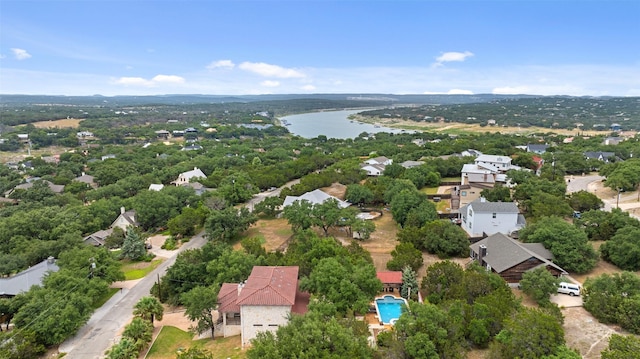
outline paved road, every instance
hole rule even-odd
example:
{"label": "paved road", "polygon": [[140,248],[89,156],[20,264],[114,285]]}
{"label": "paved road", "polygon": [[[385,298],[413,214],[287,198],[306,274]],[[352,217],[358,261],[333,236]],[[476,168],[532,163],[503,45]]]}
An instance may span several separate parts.
{"label": "paved road", "polygon": [[174,262],[178,253],[185,250],[202,247],[206,242],[203,231],[177,250],[172,252],[172,256],[145,277],[141,279],[130,289],[124,289],[115,295],[100,308],[96,310],[86,325],[82,327],[75,336],[67,340],[59,346],[59,352],[68,353],[64,358],[73,359],[97,359],[105,357],[104,352],[114,344],[121,329],[131,320],[134,305],[143,297],[149,295],[150,291],[158,276],[162,277]]}
{"label": "paved road", "polygon": [[[59,352],[67,353],[66,359],[99,359],[105,357],[104,353],[116,342],[119,333],[132,318],[133,306],[143,297],[149,295],[150,291],[158,276],[162,277],[174,262],[178,253],[185,250],[202,247],[206,242],[203,236],[205,232],[201,232],[184,245],[170,255],[160,266],[133,285],[130,289],[124,288],[116,294],[100,308],[95,311],[85,326],[82,327],[74,337],[68,339],[59,346]],[[301,180],[296,179],[275,190],[259,193],[246,203],[246,207],[252,211],[254,205],[271,196],[278,196],[283,188],[292,186]]]}

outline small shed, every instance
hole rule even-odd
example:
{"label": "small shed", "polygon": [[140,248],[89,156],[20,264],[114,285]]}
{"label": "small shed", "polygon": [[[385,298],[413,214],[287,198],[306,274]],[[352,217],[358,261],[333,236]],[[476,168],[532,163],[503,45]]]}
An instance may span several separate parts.
{"label": "small shed", "polygon": [[394,292],[395,288],[399,292],[403,282],[402,279],[402,271],[387,271],[385,272],[376,272],[377,278],[382,282],[383,286],[383,292]]}

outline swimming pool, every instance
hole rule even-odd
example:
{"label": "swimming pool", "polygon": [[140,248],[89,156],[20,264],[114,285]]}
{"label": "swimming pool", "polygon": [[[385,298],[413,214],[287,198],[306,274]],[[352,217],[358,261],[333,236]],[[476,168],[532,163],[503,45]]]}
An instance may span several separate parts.
{"label": "swimming pool", "polygon": [[375,304],[378,317],[383,324],[394,324],[397,319],[399,319],[403,309],[407,307],[407,301],[403,298],[399,298],[391,295],[388,295],[375,299]]}

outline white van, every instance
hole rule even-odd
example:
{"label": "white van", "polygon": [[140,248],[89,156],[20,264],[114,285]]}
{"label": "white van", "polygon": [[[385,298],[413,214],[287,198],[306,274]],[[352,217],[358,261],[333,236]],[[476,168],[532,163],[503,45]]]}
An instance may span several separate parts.
{"label": "white van", "polygon": [[580,296],[580,286],[576,284],[564,282],[560,282],[557,291],[558,293],[567,294],[571,296]]}

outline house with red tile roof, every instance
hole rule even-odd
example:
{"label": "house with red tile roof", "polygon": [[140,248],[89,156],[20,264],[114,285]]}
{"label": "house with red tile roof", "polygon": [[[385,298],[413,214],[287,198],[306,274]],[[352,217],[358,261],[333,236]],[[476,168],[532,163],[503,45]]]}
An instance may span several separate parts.
{"label": "house with red tile roof", "polygon": [[225,337],[240,334],[243,347],[249,344],[251,340],[255,338],[258,332],[270,331],[275,332],[279,326],[287,324],[290,313],[301,314],[306,313],[309,300],[309,293],[299,291],[298,271],[300,269],[296,266],[277,267],[271,266],[254,266],[248,280],[242,283],[223,283],[218,295],[218,310],[222,323],[222,333]]}
{"label": "house with red tile roof", "polygon": [[396,288],[399,292],[402,285],[402,271],[385,271],[383,272],[376,272],[376,277],[382,282],[383,286],[383,291],[388,292],[393,292]]}

